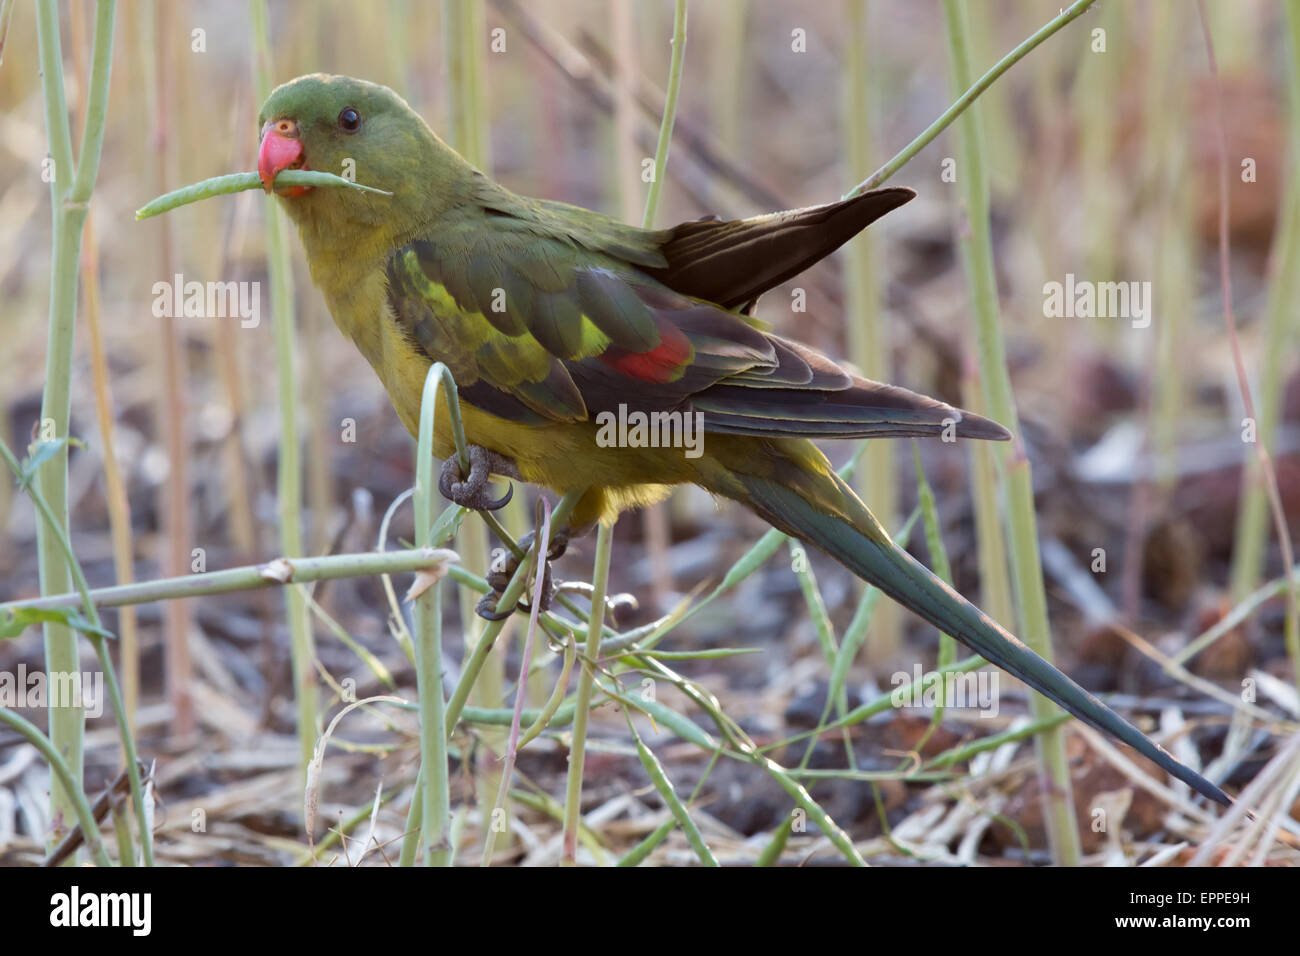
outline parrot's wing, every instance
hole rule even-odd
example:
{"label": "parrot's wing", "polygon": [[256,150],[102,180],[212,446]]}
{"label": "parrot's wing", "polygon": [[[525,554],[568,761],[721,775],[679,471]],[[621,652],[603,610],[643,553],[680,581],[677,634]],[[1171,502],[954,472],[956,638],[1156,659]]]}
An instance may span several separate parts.
{"label": "parrot's wing", "polygon": [[672,291],[619,260],[587,250],[570,237],[540,231],[529,221],[498,215],[472,227],[439,227],[432,238],[416,240],[395,251],[387,264],[388,304],[397,321],[430,357],[447,362],[468,401],[505,418],[580,421],[623,402],[636,407],[671,409],[727,376],[778,365],[775,345],[740,317]]}
{"label": "parrot's wing", "polygon": [[[387,265],[388,301],[393,316],[428,357],[448,363],[466,401],[498,416],[517,421],[582,421],[626,405],[627,410],[703,412],[705,428],[739,435],[839,437],[951,434],[977,438],[1006,438],[1008,433],[995,424],[900,388],[867,381],[851,375],[812,348],[760,331],[747,317],[669,287],[653,276],[674,262],[655,248],[669,233],[646,233],[601,218],[570,221],[566,206],[532,202],[479,206],[479,214],[440,224],[431,234],[395,250]],[[787,270],[772,259],[755,282],[732,294],[754,295]],[[706,244],[729,270],[735,255]],[[756,235],[746,226],[730,233],[740,237]],[[681,272],[675,280],[689,283],[694,272]],[[793,223],[808,211],[786,214]]]}

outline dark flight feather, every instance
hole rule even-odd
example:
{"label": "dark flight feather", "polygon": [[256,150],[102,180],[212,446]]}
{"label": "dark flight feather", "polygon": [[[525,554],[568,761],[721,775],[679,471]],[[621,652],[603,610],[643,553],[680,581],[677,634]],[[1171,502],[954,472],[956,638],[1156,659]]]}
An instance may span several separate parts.
{"label": "dark flight feather", "polygon": [[665,269],[645,268],[646,272],[673,290],[732,309],[748,308],[763,293],[798,274],[839,247],[877,219],[914,198],[915,191],[904,188],[888,188],[868,192],[846,200],[740,220],[726,221],[709,220],[685,222],[672,229],[660,248],[668,264]]}

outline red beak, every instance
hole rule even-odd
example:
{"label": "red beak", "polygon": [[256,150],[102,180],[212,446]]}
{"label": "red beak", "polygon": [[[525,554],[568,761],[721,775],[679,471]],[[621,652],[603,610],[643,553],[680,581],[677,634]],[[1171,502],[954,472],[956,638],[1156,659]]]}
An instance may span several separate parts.
{"label": "red beak", "polygon": [[[296,124],[288,120],[282,120],[275,122],[268,122],[264,129],[258,157],[258,173],[265,190],[271,192],[276,175],[287,168],[307,168],[302,162],[303,148],[301,141],[296,138]],[[307,186],[292,186],[279,189],[279,194],[290,197],[300,196],[311,189]]]}

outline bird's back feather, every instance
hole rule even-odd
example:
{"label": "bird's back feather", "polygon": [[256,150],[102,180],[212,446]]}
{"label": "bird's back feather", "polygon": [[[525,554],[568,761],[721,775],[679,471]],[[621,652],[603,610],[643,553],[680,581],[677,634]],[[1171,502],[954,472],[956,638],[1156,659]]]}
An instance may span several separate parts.
{"label": "bird's back feather", "polygon": [[853,376],[813,349],[765,332],[734,309],[832,250],[871,221],[912,197],[910,189],[882,190],[837,203],[727,223],[688,223],[666,232],[638,230],[566,205],[517,198],[484,180],[475,202],[393,253],[387,265],[390,309],[416,348],[451,367],[466,400],[513,422],[582,421],[620,409],[702,413],[706,431],[739,435],[842,437],[896,436],[1009,437],[1000,426],[912,392]]}

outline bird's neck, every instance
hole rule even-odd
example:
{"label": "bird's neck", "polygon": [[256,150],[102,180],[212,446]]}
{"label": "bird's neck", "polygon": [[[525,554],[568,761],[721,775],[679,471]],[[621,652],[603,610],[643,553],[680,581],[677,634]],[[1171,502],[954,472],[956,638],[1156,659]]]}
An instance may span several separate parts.
{"label": "bird's neck", "polygon": [[285,201],[284,208],[296,224],[310,262],[346,263],[363,273],[386,261],[395,249],[435,229],[438,223],[464,205],[475,203],[475,182],[482,177],[477,170],[424,126],[418,143],[407,144],[425,155],[412,167],[423,172],[412,175],[404,170],[380,170],[375,181],[391,192],[391,196],[344,189],[320,188]]}

